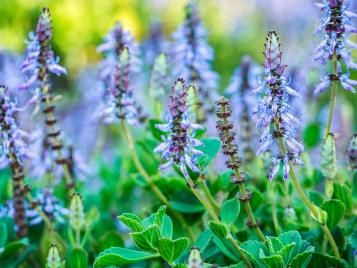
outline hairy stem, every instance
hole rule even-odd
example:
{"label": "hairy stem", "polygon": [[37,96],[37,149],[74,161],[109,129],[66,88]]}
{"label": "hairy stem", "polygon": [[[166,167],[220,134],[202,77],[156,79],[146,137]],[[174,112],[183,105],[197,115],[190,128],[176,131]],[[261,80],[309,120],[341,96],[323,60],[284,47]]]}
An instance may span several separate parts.
{"label": "hairy stem", "polygon": [[[201,193],[197,188],[191,178],[187,178],[187,182],[192,192],[204,207],[213,220],[214,221],[218,223],[222,223],[221,222],[219,218],[215,212],[214,209]],[[234,239],[231,233],[230,232],[227,238],[238,252],[243,260],[247,266],[248,267],[252,267],[252,266],[247,256],[241,249],[238,242]]]}
{"label": "hairy stem", "polygon": [[133,160],[136,167],[147,183],[151,189],[156,195],[167,207],[170,211],[173,216],[180,222],[185,230],[186,230],[191,241],[195,241],[195,236],[191,229],[190,229],[182,215],[176,212],[172,207],[168,200],[162,192],[152,180],[151,178],[142,165],[138,156],[135,148],[133,139],[131,134],[124,121],[122,119],[121,121],[121,125],[122,131],[130,149],[132,153]]}
{"label": "hairy stem", "polygon": [[[298,194],[303,202],[308,208],[315,218],[318,218],[319,212],[318,210],[308,198],[301,187],[296,177],[293,164],[289,160],[289,173],[294,186],[298,193]],[[340,258],[340,254],[339,253],[338,248],[330,231],[326,224],[320,224],[320,225],[330,244],[336,258]],[[283,138],[279,136],[278,140],[279,146],[283,156],[285,156],[287,152],[284,142]],[[278,120],[275,120],[275,128],[278,132],[280,128]]]}
{"label": "hairy stem", "polygon": [[[233,171],[238,181],[239,190],[241,195],[241,200],[245,200],[243,201],[244,205],[244,208],[250,222],[250,224],[261,241],[265,243],[266,239],[263,233],[260,228],[258,223],[255,218],[249,202],[250,197],[244,185],[244,178],[240,172],[238,165],[234,165],[237,166],[233,168]],[[236,163],[236,161],[235,156],[231,154],[230,159],[232,163]],[[229,135],[229,131],[230,130],[226,129],[222,131],[227,138]],[[223,117],[222,119],[224,124],[227,125],[228,121],[227,117]],[[229,141],[226,145],[227,145],[228,150],[232,150],[232,145]],[[226,113],[226,106],[222,104],[222,113]]]}
{"label": "hairy stem", "polygon": [[[331,132],[331,128],[332,124],[334,109],[336,100],[337,92],[338,81],[334,80],[331,81],[331,86],[332,90],[331,95],[329,109],[328,120],[327,125],[325,131],[325,138]],[[336,51],[335,51],[332,58],[333,65],[332,74],[333,76],[337,76],[337,60]]]}
{"label": "hairy stem", "polygon": [[60,132],[57,126],[57,120],[54,114],[55,107],[52,102],[53,102],[53,98],[48,92],[48,86],[46,83],[46,78],[44,78],[43,86],[42,90],[43,98],[41,99],[43,106],[42,110],[45,115],[45,123],[48,129],[47,132],[47,137],[50,138],[51,143],[50,145],[52,150],[57,152],[57,156],[56,163],[62,166],[66,186],[68,189],[68,198],[70,199],[74,193],[74,184],[73,179],[69,170],[67,161],[64,157],[62,149],[63,145],[61,140],[59,136],[60,136]]}
{"label": "hairy stem", "polygon": [[202,188],[204,193],[211,205],[217,213],[220,210],[219,205],[214,198],[211,193],[206,182],[205,178],[202,178],[202,183],[201,181]]}

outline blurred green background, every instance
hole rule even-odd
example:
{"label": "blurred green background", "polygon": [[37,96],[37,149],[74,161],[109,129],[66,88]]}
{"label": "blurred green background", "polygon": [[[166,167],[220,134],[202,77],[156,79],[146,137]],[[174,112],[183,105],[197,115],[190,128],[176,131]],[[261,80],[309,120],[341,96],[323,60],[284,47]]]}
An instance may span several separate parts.
{"label": "blurred green background", "polygon": [[[103,36],[107,33],[116,21],[120,21],[125,27],[130,30],[138,41],[142,42],[147,37],[153,22],[162,22],[163,30],[169,41],[171,34],[184,19],[184,7],[187,0],[46,0],[0,0],[0,48],[20,53],[24,52],[25,46],[24,41],[28,34],[35,26],[42,7],[47,5],[52,12],[54,34],[53,45],[55,52],[60,55],[62,64],[69,69],[69,80],[73,80],[84,66],[96,63],[102,58],[96,51],[96,47],[102,42]],[[248,53],[258,62],[262,62],[263,58],[262,54],[264,39],[268,30],[276,30],[280,34],[284,56],[284,61],[291,68],[297,67],[301,70],[312,70],[307,82],[311,91],[318,81],[320,73],[313,65],[311,60],[315,45],[319,38],[313,35],[313,30],[319,22],[319,10],[312,4],[316,1],[308,0],[199,0],[200,13],[209,34],[209,43],[215,50],[214,69],[221,74],[221,91],[225,88],[233,71],[239,64],[241,56]],[[357,113],[355,108],[357,104],[357,96],[340,89],[340,95],[354,107],[354,129],[356,130]],[[325,94],[319,98],[321,105],[325,105],[329,94]],[[351,75],[356,79],[356,72]]]}

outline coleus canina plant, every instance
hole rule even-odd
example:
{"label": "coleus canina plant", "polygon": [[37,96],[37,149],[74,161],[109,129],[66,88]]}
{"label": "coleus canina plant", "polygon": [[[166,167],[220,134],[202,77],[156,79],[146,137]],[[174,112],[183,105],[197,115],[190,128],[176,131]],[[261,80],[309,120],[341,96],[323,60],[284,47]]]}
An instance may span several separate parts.
{"label": "coleus canina plant", "polygon": [[[311,138],[310,126],[305,126],[293,101],[309,87],[299,80],[290,83],[276,32],[269,32],[265,46],[263,68],[255,68],[254,60],[243,56],[225,94],[231,99],[216,97],[217,75],[210,69],[214,51],[207,45],[207,37],[195,1],[188,1],[184,23],[174,35],[173,51],[169,51],[162,31],[154,41],[152,35],[142,48],[119,22],[115,25],[98,48],[105,58],[99,65],[90,67],[83,90],[91,96],[79,107],[74,99],[69,109],[57,114],[73,118],[69,124],[74,133],[85,132],[75,140],[87,152],[85,164],[91,167],[91,175],[78,177],[78,161],[73,152],[77,148],[64,145],[55,113],[52,74],[67,80],[66,72],[51,47],[53,32],[48,8],[43,9],[35,31],[29,38],[23,69],[25,82],[21,87],[23,100],[23,89],[32,94],[32,98],[22,110],[18,108],[16,92],[0,86],[0,197],[2,201],[0,207],[0,267],[128,267],[273,267],[353,267],[357,254],[354,199],[356,172],[356,135],[343,144],[338,133],[327,132],[322,141],[315,132],[316,145],[320,142],[321,159],[315,156],[315,148],[305,141]],[[319,6],[323,15],[320,29],[324,40],[317,50],[316,59],[326,63],[326,81],[332,86],[338,83],[349,91],[353,91],[353,58],[349,50],[355,46],[348,38],[353,32],[353,14],[347,1],[323,1]],[[32,121],[36,122],[37,116],[28,116],[33,103],[44,113],[45,123],[33,136],[22,130],[34,132]],[[75,191],[57,183],[67,173],[77,181]],[[252,121],[256,121],[259,143],[257,155],[247,156],[246,151],[256,147]],[[98,106],[111,125],[92,124],[91,115],[97,119]],[[138,99],[147,101],[148,121],[142,120]],[[206,121],[216,121],[217,133],[209,136],[210,125]],[[94,143],[86,142],[92,131],[99,133]],[[295,70],[308,73],[305,66],[294,66]],[[3,72],[0,58],[1,81],[10,72]],[[140,66],[144,57],[147,61],[144,69]],[[56,48],[61,45],[61,39],[56,39]],[[83,112],[82,106],[88,106],[88,112]],[[156,107],[148,107],[153,99]],[[215,102],[216,116],[212,114]],[[55,168],[56,160],[62,164]]]}
{"label": "coleus canina plant", "polygon": [[196,172],[200,172],[197,162],[198,157],[203,153],[195,147],[203,145],[199,140],[195,138],[196,132],[204,127],[196,123],[196,115],[188,105],[187,98],[189,91],[194,91],[195,89],[191,86],[186,87],[185,82],[182,78],[178,78],[173,86],[168,109],[165,115],[165,124],[156,125],[157,128],[169,135],[162,135],[163,142],[155,148],[154,152],[163,154],[160,157],[165,161],[160,167],[160,169],[165,169],[174,165],[179,167],[185,178],[189,178],[187,167]]}

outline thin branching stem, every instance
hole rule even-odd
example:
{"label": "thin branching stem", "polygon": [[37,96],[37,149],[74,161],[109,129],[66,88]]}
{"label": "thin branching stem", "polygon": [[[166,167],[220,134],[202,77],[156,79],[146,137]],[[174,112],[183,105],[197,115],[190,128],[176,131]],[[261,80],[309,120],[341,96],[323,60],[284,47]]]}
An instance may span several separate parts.
{"label": "thin branching stem", "polygon": [[[298,181],[295,173],[293,164],[289,160],[289,173],[294,186],[298,193],[298,194],[303,202],[308,208],[313,216],[318,219],[319,213],[318,208],[316,208],[306,195],[303,190]],[[321,226],[323,232],[326,236],[330,244],[332,249],[335,256],[335,257],[340,259],[340,255],[338,249],[338,248],[332,235],[329,229],[326,225],[325,223],[319,225]],[[278,141],[278,143],[283,156],[285,156],[287,152],[284,142],[283,138],[279,136]],[[280,129],[278,120],[275,120],[275,128],[277,131]]]}
{"label": "thin branching stem", "polygon": [[192,242],[195,240],[195,236],[191,229],[189,227],[182,215],[176,212],[171,205],[168,200],[162,192],[153,181],[150,176],[142,165],[136,151],[134,144],[133,138],[129,130],[126,125],[126,124],[122,119],[121,124],[121,126],[122,132],[125,138],[132,153],[133,160],[136,167],[147,183],[151,189],[156,195],[167,207],[170,211],[173,216],[181,223],[183,227],[187,232],[189,237]]}
{"label": "thin branching stem", "polygon": [[[213,220],[214,221],[222,224],[219,218],[215,212],[213,207],[210,204],[205,198],[201,192],[199,191],[194,183],[191,178],[187,178],[187,182],[192,192],[204,207]],[[242,259],[248,267],[252,267],[252,265],[249,260],[247,256],[241,249],[238,242],[234,239],[231,233],[229,233],[227,238],[238,252]]]}
{"label": "thin branching stem", "polygon": [[[240,181],[238,184],[240,193],[244,204],[244,208],[245,210],[251,225],[253,229],[259,238],[262,242],[265,242],[266,240],[265,236],[261,230],[258,223],[255,218],[252,210],[250,205],[248,193],[245,187],[244,183],[244,179],[238,167],[238,165],[234,165],[232,169],[235,175],[236,179]],[[232,163],[236,163],[237,160],[233,154],[230,154],[229,156]],[[224,125],[228,125],[228,121],[227,117],[222,117],[223,123]],[[229,130],[224,128],[223,132],[226,137],[230,136],[229,135]],[[228,150],[232,150],[232,145],[229,141],[226,145]],[[226,105],[222,105],[222,113],[226,113],[227,112],[226,107]]]}
{"label": "thin branching stem", "polygon": [[[331,83],[331,93],[329,109],[328,120],[327,125],[325,131],[325,139],[327,136],[331,131],[331,129],[333,118],[334,109],[336,100],[337,93],[338,81],[334,80],[332,80]],[[332,75],[334,76],[338,76],[337,69],[337,58],[336,51],[335,51],[332,58]]]}

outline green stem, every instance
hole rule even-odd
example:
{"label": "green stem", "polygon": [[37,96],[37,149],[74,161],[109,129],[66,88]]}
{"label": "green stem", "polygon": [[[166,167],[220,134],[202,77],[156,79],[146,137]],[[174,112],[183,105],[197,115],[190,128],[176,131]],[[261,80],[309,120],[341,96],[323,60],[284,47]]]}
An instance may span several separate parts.
{"label": "green stem", "polygon": [[[317,208],[312,204],[304,192],[299,183],[295,174],[294,168],[293,164],[289,161],[289,173],[294,186],[303,202],[308,208],[315,218],[318,218],[319,212]],[[336,258],[340,258],[340,255],[337,246],[331,233],[329,229],[326,225],[327,224],[320,224],[320,225],[330,244]],[[278,139],[279,146],[283,156],[285,156],[287,152],[286,149],[284,142],[281,136]],[[280,128],[278,120],[276,118],[275,123],[275,128],[278,132]]]}
{"label": "green stem", "polygon": [[281,230],[277,217],[276,200],[274,188],[274,184],[272,182],[269,187],[270,191],[270,197],[272,201],[272,215],[274,228],[277,235],[279,235]]}
{"label": "green stem", "polygon": [[[189,179],[188,177],[187,182],[192,192],[204,207],[213,220],[214,221],[222,224],[219,218],[215,212],[214,209],[201,193],[196,187],[196,186],[190,177]],[[246,263],[247,267],[252,267],[252,266],[247,256],[241,249],[238,243],[233,237],[231,233],[230,232],[227,238],[238,252],[240,255],[243,261]]]}
{"label": "green stem", "polygon": [[125,122],[121,120],[121,123],[122,131],[127,142],[130,150],[132,154],[133,160],[136,167],[147,183],[151,189],[156,195],[167,207],[171,212],[172,215],[178,220],[179,220],[183,227],[187,232],[192,242],[195,241],[195,236],[192,230],[190,229],[182,215],[176,212],[171,205],[168,200],[162,192],[155,184],[152,180],[151,178],[142,165],[140,161],[135,148],[133,139],[129,130],[126,126]]}
{"label": "green stem", "polygon": [[[325,138],[331,131],[332,122],[333,116],[334,108],[336,100],[337,92],[337,82],[336,80],[332,80],[331,83],[332,90],[331,95],[329,108],[329,112],[327,125],[325,131]],[[337,62],[336,51],[335,51],[332,58],[333,66],[332,74],[336,76],[338,75],[337,72]]]}
{"label": "green stem", "polygon": [[202,179],[201,185],[203,186],[202,188],[204,193],[211,205],[217,213],[220,209],[218,204],[212,195],[208,187],[205,179]]}
{"label": "green stem", "polygon": [[[233,171],[237,180],[241,180],[238,184],[240,193],[244,204],[244,208],[249,220],[251,225],[259,239],[264,243],[266,240],[265,236],[261,230],[255,218],[249,202],[248,193],[244,185],[244,179],[240,172],[239,168],[237,167],[232,169],[234,170]],[[236,163],[236,159],[235,156],[231,154],[230,159],[232,163]],[[226,145],[229,151],[232,149],[232,146],[230,142],[229,141]],[[228,124],[228,120],[226,116],[223,118],[223,122],[226,126]],[[227,129],[223,131],[225,136],[228,137],[229,135],[229,130]],[[222,108],[222,112],[226,112],[226,108],[223,104]]]}
{"label": "green stem", "polygon": [[78,248],[79,246],[79,249],[81,245],[80,240],[80,230],[81,229],[77,228],[75,230],[76,240],[76,244]]}

